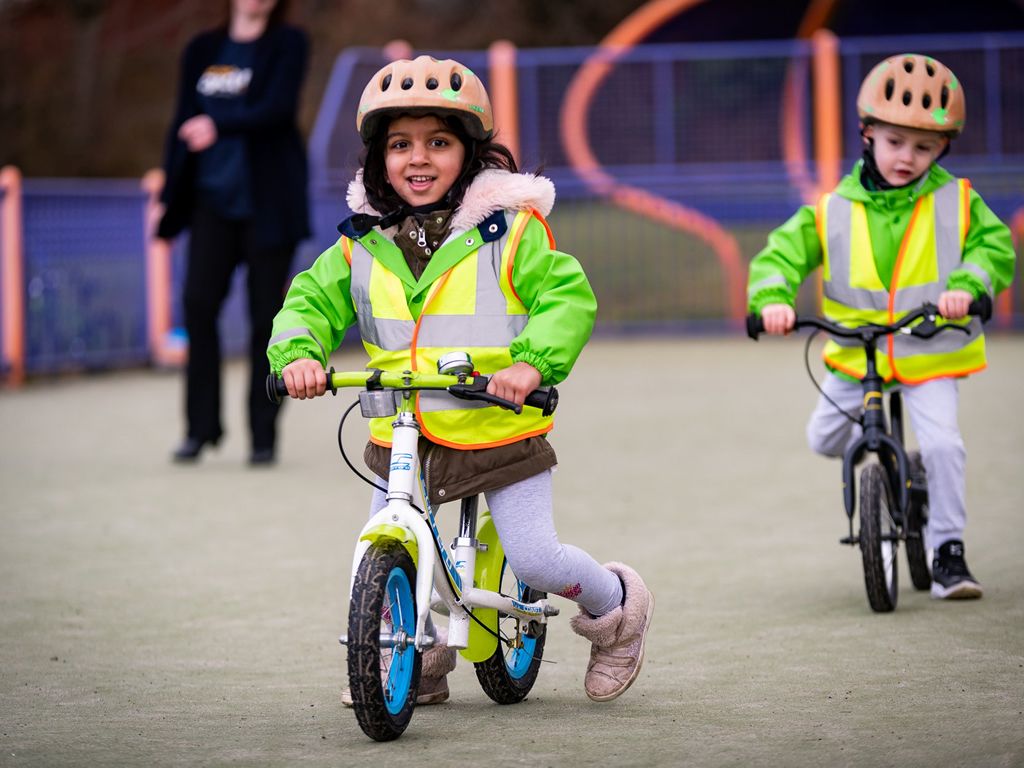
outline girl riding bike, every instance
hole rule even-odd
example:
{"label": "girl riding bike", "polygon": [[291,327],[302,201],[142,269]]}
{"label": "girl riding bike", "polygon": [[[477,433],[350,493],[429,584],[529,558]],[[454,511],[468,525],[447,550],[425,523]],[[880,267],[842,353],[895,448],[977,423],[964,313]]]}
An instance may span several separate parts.
{"label": "girl riding bike", "polygon": [[[749,311],[760,315],[767,333],[784,334],[793,330],[795,297],[800,285],[817,266],[823,267],[823,314],[844,326],[892,324],[924,302],[933,302],[947,321],[962,321],[972,300],[997,294],[1012,282],[1015,255],[1009,231],[965,180],[957,179],[937,164],[964,127],[965,105],[962,85],[948,68],[930,57],[905,53],[880,62],[863,81],[857,101],[864,147],[863,157],[832,193],[824,195],[816,206],[805,206],[769,236],[768,244],[751,262],[748,291]],[[892,336],[877,352],[877,369],[888,386],[901,386],[928,478],[930,505],[925,540],[934,553],[931,594],[937,598],[978,598],[983,588],[969,571],[964,556],[966,454],[957,422],[958,380],[987,366],[981,321],[973,319],[968,334],[943,334],[926,340],[903,335]],[[829,373],[806,432],[812,449],[826,456],[841,457],[859,430],[846,414],[862,408],[863,351],[858,345],[832,340],[822,354]]]}
{"label": "girl riding bike", "polygon": [[[365,145],[360,172],[348,188],[348,205],[356,213],[339,226],[342,238],[294,280],[276,320],[267,353],[274,373],[282,375],[290,396],[301,399],[325,394],[327,358],[356,322],[373,368],[389,371],[435,371],[438,360],[456,349],[469,352],[479,373],[490,374],[487,392],[520,405],[533,389],[563,381],[590,336],[597,301],[577,260],[557,250],[545,217],[553,207],[554,187],[548,179],[518,173],[510,151],[494,141],[490,100],[478,76],[457,62],[423,57],[389,63],[370,79],[359,103],[356,126]],[[536,410],[520,415],[435,392],[417,394],[416,415],[421,427],[420,458],[426,473],[431,504],[439,504],[484,492],[510,567],[529,587],[568,598],[581,605],[571,627],[593,643],[584,687],[590,699],[607,702],[627,690],[639,673],[655,601],[638,573],[620,562],[601,565],[579,548],[560,543],[553,524],[551,473],[557,459],[546,438],[554,422]],[[449,696],[445,676],[454,667],[455,657],[438,628],[438,642],[424,654],[418,703],[441,702]],[[365,461],[379,478],[388,477],[392,428],[390,418],[372,419]],[[384,494],[378,491],[371,502],[371,515],[385,506]]]}

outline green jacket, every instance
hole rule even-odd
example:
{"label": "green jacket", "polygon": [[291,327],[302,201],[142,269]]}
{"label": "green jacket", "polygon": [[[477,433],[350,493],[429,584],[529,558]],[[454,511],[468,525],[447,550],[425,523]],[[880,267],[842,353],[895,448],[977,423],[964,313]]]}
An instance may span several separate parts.
{"label": "green jacket", "polygon": [[[815,206],[805,205],[780,227],[770,233],[766,247],[754,257],[750,265],[748,284],[748,310],[758,315],[767,304],[780,303],[794,305],[801,282],[822,263],[822,248],[816,227]],[[878,273],[886,288],[890,287],[897,254],[916,201],[951,180],[953,176],[934,162],[927,175],[913,187],[869,192],[860,182],[861,164],[860,160],[835,189],[835,193],[864,204]],[[1015,253],[1009,228],[999,220],[975,191],[970,189],[970,223],[963,254],[963,262],[976,264],[990,276],[993,296],[1007,287],[1014,277]],[[965,270],[953,270],[947,282],[947,290],[965,290],[976,298],[986,293],[986,287],[978,277]],[[759,288],[763,281],[780,275],[785,278],[786,284]]]}
{"label": "green jacket", "polygon": [[[514,259],[512,283],[530,316],[525,328],[509,347],[513,361],[529,363],[540,372],[545,385],[557,384],[567,377],[591,333],[596,315],[596,298],[578,260],[551,247],[545,225],[535,218],[527,225]],[[360,238],[377,258],[402,281],[410,312],[417,319],[423,299],[431,284],[448,269],[471,252],[463,243],[471,236],[478,244],[482,238],[476,227],[496,210],[536,210],[545,216],[553,205],[554,189],[549,179],[488,169],[475,178],[452,217],[452,229],[445,243],[434,253],[420,280],[414,279],[400,250],[393,243],[394,230],[382,232],[376,227]],[[295,359],[309,357],[326,366],[328,357],[340,344],[347,330],[358,320],[350,291],[350,270],[339,241],[325,251],[310,268],[296,276],[275,319],[267,355],[275,375]],[[365,192],[359,178],[349,187],[349,208],[358,213],[376,214],[365,202]],[[370,239],[387,239],[384,247],[370,245]]]}

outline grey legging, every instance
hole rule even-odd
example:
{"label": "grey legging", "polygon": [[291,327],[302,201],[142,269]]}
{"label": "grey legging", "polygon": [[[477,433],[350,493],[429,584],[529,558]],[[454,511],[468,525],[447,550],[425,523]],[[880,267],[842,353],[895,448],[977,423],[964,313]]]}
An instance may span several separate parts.
{"label": "grey legging", "polygon": [[[621,604],[623,596],[622,586],[618,577],[595,561],[589,554],[574,546],[560,543],[553,522],[551,470],[545,471],[516,483],[486,492],[485,498],[509,564],[519,579],[535,589],[567,598],[579,604],[593,616],[603,615]],[[371,504],[371,515],[383,508],[386,502],[384,493],[376,489]]]}

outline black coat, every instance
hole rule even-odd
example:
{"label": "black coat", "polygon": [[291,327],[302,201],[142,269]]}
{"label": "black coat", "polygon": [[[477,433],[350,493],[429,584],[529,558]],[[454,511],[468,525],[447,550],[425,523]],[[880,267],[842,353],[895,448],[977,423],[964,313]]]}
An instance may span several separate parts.
{"label": "black coat", "polygon": [[[304,32],[290,25],[271,26],[257,42],[252,77],[245,100],[245,107],[236,118],[216,124],[218,135],[240,135],[245,139],[249,161],[254,226],[262,243],[269,247],[294,245],[310,234],[307,192],[308,173],[305,149],[296,118],[300,92],[307,65],[308,41]],[[190,42],[183,53],[176,113],[166,139],[164,168],[166,180],[162,198],[166,211],[158,227],[158,236],[165,238],[174,237],[189,225],[197,197],[196,181],[197,167],[196,157],[176,135],[184,120],[201,113],[196,89],[199,78],[219,53],[227,37],[227,29],[221,28],[200,34]]]}

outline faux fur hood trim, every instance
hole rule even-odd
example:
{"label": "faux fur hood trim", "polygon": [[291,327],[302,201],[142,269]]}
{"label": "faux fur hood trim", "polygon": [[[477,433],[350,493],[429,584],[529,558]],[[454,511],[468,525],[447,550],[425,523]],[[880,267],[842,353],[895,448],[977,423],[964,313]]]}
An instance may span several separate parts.
{"label": "faux fur hood trim", "polygon": [[[555,197],[555,187],[548,178],[525,173],[513,173],[498,169],[489,169],[480,172],[467,189],[461,204],[456,210],[452,219],[452,231],[469,231],[497,210],[509,210],[518,211],[535,209],[546,218],[553,208]],[[367,201],[361,170],[347,188],[347,205],[353,212],[379,216],[381,212],[374,210]]]}

